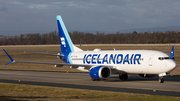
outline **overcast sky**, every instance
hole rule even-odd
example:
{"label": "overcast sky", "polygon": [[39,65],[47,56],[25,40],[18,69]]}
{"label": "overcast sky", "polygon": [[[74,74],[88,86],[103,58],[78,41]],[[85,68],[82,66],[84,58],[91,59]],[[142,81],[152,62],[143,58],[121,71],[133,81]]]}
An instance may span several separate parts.
{"label": "overcast sky", "polygon": [[0,0],[0,35],[14,35],[14,34],[18,35],[24,33],[34,33],[38,32],[42,33],[49,32],[57,30],[56,15],[61,15],[66,26],[69,31],[77,31],[90,32],[94,31],[107,32],[114,32],[127,29],[141,28],[156,27],[173,26],[180,25],[180,0]]}

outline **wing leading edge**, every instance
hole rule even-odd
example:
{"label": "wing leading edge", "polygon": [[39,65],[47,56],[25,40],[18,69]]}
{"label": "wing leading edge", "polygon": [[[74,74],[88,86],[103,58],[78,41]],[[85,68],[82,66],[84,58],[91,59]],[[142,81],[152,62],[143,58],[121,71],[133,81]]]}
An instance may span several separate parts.
{"label": "wing leading edge", "polygon": [[24,53],[29,53],[38,54],[47,55],[54,56],[58,56],[63,57],[65,55],[60,54],[56,54],[46,53],[34,52],[28,51],[24,51]]}

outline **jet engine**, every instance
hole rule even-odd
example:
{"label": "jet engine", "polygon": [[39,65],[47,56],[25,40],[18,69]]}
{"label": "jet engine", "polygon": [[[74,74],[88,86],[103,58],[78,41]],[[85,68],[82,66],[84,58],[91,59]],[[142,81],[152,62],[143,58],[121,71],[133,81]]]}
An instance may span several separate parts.
{"label": "jet engine", "polygon": [[95,80],[98,79],[96,80],[104,78],[109,78],[111,74],[111,69],[109,67],[97,66],[98,67],[93,67],[90,71],[89,73],[92,79],[93,80]]}

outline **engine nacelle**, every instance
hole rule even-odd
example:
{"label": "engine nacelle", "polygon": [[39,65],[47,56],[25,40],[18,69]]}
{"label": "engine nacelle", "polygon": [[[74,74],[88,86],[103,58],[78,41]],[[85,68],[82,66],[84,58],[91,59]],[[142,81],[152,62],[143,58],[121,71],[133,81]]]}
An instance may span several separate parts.
{"label": "engine nacelle", "polygon": [[91,78],[95,79],[108,78],[110,77],[111,73],[111,69],[107,67],[99,66],[92,68],[89,73],[91,77]]}

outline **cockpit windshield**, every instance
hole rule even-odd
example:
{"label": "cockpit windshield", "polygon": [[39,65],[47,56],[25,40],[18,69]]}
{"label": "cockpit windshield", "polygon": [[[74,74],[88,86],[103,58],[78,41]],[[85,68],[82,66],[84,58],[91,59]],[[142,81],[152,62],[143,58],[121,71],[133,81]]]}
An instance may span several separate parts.
{"label": "cockpit windshield", "polygon": [[162,60],[174,59],[174,57],[160,57],[157,59]]}

